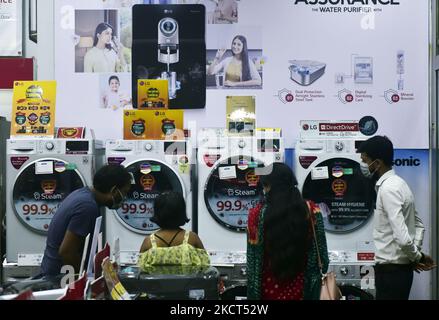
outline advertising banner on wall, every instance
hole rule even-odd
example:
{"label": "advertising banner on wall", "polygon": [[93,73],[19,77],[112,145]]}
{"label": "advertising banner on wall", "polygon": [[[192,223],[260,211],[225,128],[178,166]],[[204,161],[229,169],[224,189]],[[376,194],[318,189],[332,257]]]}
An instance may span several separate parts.
{"label": "advertising banner on wall", "polygon": [[256,127],[256,123],[255,110],[256,109],[254,96],[227,96],[226,119],[226,128],[229,134],[248,134],[253,135]]}
{"label": "advertising banner on wall", "polygon": [[124,112],[124,134],[123,138],[127,140],[167,140],[184,139],[183,122],[183,110],[128,110]]}
{"label": "advertising banner on wall", "polygon": [[12,117],[13,119],[11,127],[11,137],[24,137],[28,136],[41,137],[54,137],[56,94],[56,81],[16,81],[14,84]]}
{"label": "advertising banner on wall", "polygon": [[6,0],[4,1],[0,1],[0,56],[22,56],[22,0]]}
{"label": "advertising banner on wall", "polygon": [[168,80],[158,79],[137,79],[137,109],[168,109],[169,98],[168,91]]}
{"label": "advertising banner on wall", "polygon": [[[423,223],[425,228],[424,239],[422,247],[422,251],[426,253],[432,253],[435,248],[431,248],[431,235],[433,231],[431,228],[432,224],[430,210],[431,212],[429,194],[429,150],[395,150],[394,156],[393,167],[397,175],[401,176],[407,183],[414,195],[416,210]],[[410,299],[426,300],[430,299],[431,272],[422,272],[419,274],[415,273],[414,279],[411,291]]]}
{"label": "advertising banner on wall", "polygon": [[[282,126],[287,138],[298,138],[298,119],[328,119],[332,120],[374,118],[378,126],[376,133],[389,136],[397,148],[428,148],[428,1],[314,1],[289,0],[272,2],[264,17],[264,21],[271,21],[263,25],[264,51],[267,61],[264,65],[264,92],[259,103],[257,118],[259,124]],[[253,8],[257,13],[267,6],[256,0]]]}
{"label": "advertising banner on wall", "polygon": [[[169,109],[185,109],[204,108],[206,101],[206,71],[205,58],[206,54],[205,43],[205,7],[201,5],[135,5],[133,9],[132,87],[137,88],[138,79],[145,79],[145,75],[150,79],[162,79],[168,81]],[[137,103],[137,90],[133,90],[133,98]]]}
{"label": "advertising banner on wall", "polygon": [[[421,149],[429,147],[428,90],[429,1],[392,0],[386,1],[360,0],[275,0],[244,0],[222,1],[200,0],[188,2],[204,5],[206,14],[206,109],[185,110],[185,128],[190,121],[195,121],[198,127],[223,127],[227,96],[255,96],[257,124],[262,127],[282,127],[286,148],[293,148],[300,133],[300,121],[308,119],[337,121],[344,119],[376,119],[376,134],[388,135],[399,149]],[[130,90],[132,43],[131,10],[133,5],[147,5],[158,2],[148,1],[59,0],[55,2],[55,74],[59,84],[59,120],[61,125],[69,125],[73,122],[95,128],[98,138],[121,138],[123,134],[122,111],[133,107],[132,98],[124,94],[122,103],[103,109],[102,95],[108,84],[108,79],[114,75],[120,79],[118,90]],[[189,1],[167,0],[159,4],[181,4]],[[151,43],[149,50],[157,53],[158,43]],[[74,102],[77,113],[73,114],[68,112]],[[97,50],[103,43],[108,46],[107,51]],[[106,77],[100,81],[103,71]],[[91,115],[84,120],[83,114]]]}

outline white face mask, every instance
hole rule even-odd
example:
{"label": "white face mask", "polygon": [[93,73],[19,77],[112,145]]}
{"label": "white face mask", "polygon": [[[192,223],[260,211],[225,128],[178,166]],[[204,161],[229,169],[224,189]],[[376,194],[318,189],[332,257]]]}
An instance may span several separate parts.
{"label": "white face mask", "polygon": [[375,174],[378,169],[376,169],[372,172],[370,172],[370,165],[372,165],[377,159],[370,164],[369,165],[363,162],[360,162],[360,169],[363,175],[367,178],[372,178],[374,174]]}

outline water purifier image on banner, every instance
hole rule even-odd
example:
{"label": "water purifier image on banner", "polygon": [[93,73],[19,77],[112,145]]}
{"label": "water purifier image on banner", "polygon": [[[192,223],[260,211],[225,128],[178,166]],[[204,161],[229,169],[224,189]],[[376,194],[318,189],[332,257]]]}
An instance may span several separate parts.
{"label": "water purifier image on banner", "polygon": [[191,109],[204,108],[206,101],[206,75],[205,57],[206,53],[205,42],[205,7],[201,5],[134,5],[133,10],[133,70],[132,74],[133,102],[137,103],[137,84],[139,79],[161,79],[168,80],[169,109]]}

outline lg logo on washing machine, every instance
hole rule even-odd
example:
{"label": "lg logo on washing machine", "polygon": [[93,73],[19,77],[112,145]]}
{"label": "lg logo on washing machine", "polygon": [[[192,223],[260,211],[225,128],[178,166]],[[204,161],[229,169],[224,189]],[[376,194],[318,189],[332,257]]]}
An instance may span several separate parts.
{"label": "lg logo on washing machine", "polygon": [[319,127],[315,124],[309,124],[305,123],[302,127],[302,128],[304,131],[313,130],[317,130],[318,128]]}

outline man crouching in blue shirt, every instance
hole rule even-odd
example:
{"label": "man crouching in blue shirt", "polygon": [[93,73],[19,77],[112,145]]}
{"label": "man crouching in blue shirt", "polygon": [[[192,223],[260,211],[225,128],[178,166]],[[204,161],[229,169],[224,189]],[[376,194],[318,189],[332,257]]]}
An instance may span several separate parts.
{"label": "man crouching in blue shirt", "polygon": [[131,185],[131,176],[127,170],[122,166],[118,165],[106,165],[97,171],[93,179],[93,188],[86,187],[76,190],[66,197],[56,212],[50,224],[46,244],[44,255],[41,267],[42,275],[47,276],[55,276],[60,274],[62,266],[69,265],[74,267],[75,273],[79,272],[85,238],[89,233],[93,234],[96,219],[101,215],[100,207],[105,206],[111,209],[118,209],[121,205],[130,189]]}

